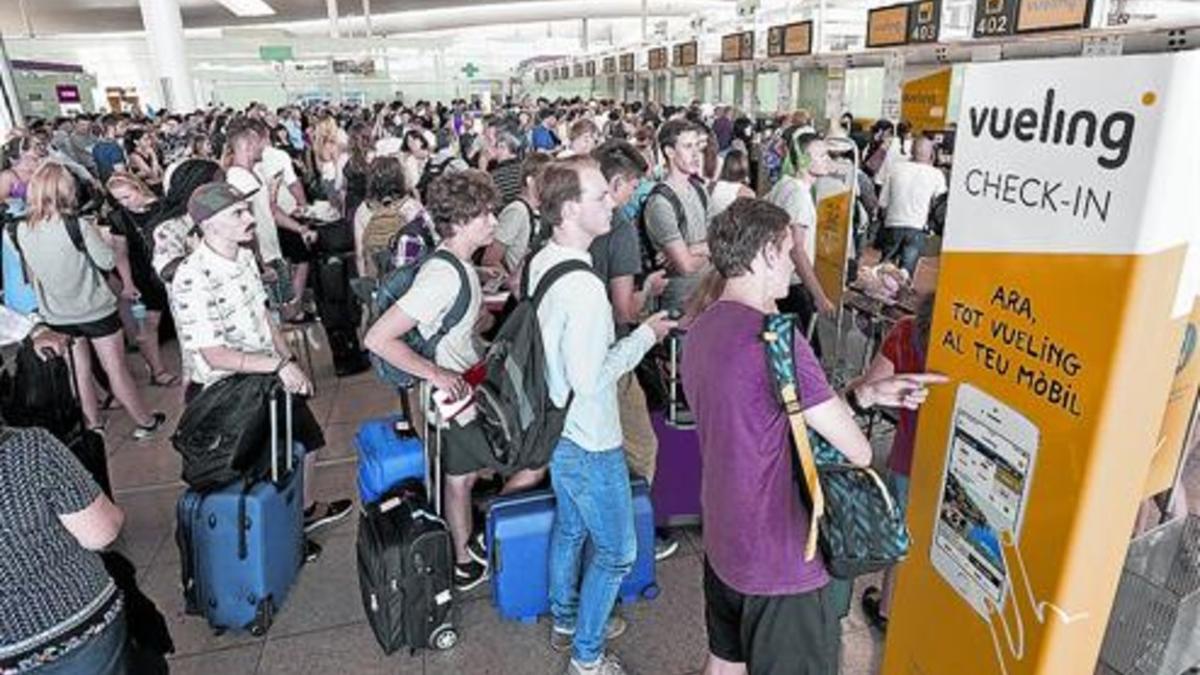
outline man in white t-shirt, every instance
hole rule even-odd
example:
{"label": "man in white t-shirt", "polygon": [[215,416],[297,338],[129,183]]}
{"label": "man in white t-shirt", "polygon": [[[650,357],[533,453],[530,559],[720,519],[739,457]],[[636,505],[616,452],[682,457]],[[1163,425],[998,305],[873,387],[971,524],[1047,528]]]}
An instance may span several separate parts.
{"label": "man in white t-shirt", "polygon": [[817,231],[817,215],[813,193],[813,187],[819,177],[826,175],[832,170],[826,143],[814,134],[797,134],[792,141],[791,155],[795,173],[781,178],[764,199],[786,210],[791,220],[792,233],[795,244],[790,253],[796,270],[788,296],[780,302],[780,310],[798,314],[802,325],[807,326],[815,311],[830,316],[835,310],[835,306],[827,297],[818,280],[814,269]]}
{"label": "man in white t-shirt", "polygon": [[[483,347],[477,331],[483,297],[479,277],[471,262],[477,251],[491,243],[497,225],[493,210],[499,196],[488,174],[472,169],[441,175],[430,184],[427,208],[442,241],[435,253],[422,264],[409,290],[373,324],[365,339],[365,347],[388,363],[457,400],[470,395],[471,391],[462,374],[483,359]],[[473,536],[471,490],[481,471],[503,469],[496,462],[487,439],[474,417],[473,408],[469,407],[442,426],[442,463],[445,473],[445,514],[454,542],[455,554],[454,587],[459,591],[467,591],[486,581],[488,559],[481,537]],[[414,329],[426,340],[440,331],[463,293],[469,294],[465,313],[451,326],[437,344],[432,362],[411,348],[402,339]],[[542,480],[546,468],[523,469],[507,477],[503,494],[530,488]]]}
{"label": "man in white t-shirt", "polygon": [[907,271],[912,277],[925,242],[926,228],[933,199],[948,190],[944,174],[933,166],[934,148],[932,141],[926,138],[918,138],[913,145],[913,159],[909,162],[898,162],[893,165],[880,202],[886,213],[884,237],[885,247],[884,258],[896,263]]}

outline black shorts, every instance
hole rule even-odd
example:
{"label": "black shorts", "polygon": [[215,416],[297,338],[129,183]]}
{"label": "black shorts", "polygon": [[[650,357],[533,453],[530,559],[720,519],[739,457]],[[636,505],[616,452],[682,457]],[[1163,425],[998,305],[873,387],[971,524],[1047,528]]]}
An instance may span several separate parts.
{"label": "black shorts", "polygon": [[308,263],[315,260],[315,253],[305,244],[302,236],[294,231],[282,227],[277,228],[281,252],[284,258],[294,264]]}
{"label": "black shorts", "polygon": [[88,322],[72,324],[46,324],[51,328],[56,331],[75,338],[99,339],[107,337],[124,329],[117,312],[100,319]]}
{"label": "black shorts", "polygon": [[441,441],[444,449],[442,453],[443,470],[447,475],[460,476],[487,469],[500,471],[501,467],[494,457],[490,445],[479,424],[472,422],[464,426],[455,421],[450,421],[448,425],[441,430]]}
{"label": "black shorts", "polygon": [[745,663],[750,675],[827,675],[838,672],[841,640],[839,617],[831,597],[830,585],[811,592],[781,596],[755,596],[742,594],[726,585],[716,574],[706,559],[704,569],[705,614],[710,652],[719,658],[735,663]]}

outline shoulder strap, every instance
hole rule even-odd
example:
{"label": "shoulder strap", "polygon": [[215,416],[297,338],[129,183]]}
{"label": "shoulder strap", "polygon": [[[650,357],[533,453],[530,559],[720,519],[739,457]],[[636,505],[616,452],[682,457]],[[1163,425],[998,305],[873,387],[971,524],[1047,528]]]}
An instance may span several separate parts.
{"label": "shoulder strap", "polygon": [[811,518],[805,553],[805,560],[812,560],[816,552],[819,522],[825,511],[825,500],[817,469],[816,460],[809,442],[807,426],[803,417],[795,371],[793,344],[796,329],[794,316],[786,314],[772,314],[765,318],[762,336],[765,346],[769,375],[775,387],[776,393],[789,419],[793,440],[802,471],[806,490],[811,502]]}
{"label": "shoulder strap", "polygon": [[458,294],[453,304],[443,320],[442,324],[435,335],[431,337],[431,342],[437,342],[459,323],[463,320],[470,303],[470,288],[469,281],[465,267],[461,261],[451,253],[440,248],[432,254],[430,258],[436,258],[447,262],[455,269],[460,285]]}
{"label": "shoulder strap", "polygon": [[82,229],[80,221],[77,215],[73,214],[68,214],[63,216],[63,223],[69,237],[75,249],[84,255],[91,267],[103,277],[105,273],[96,263],[87,247],[83,237]]}
{"label": "shoulder strap", "polygon": [[651,199],[656,195],[666,199],[673,209],[676,218],[677,224],[681,232],[686,224],[686,216],[682,202],[672,188],[664,182],[658,182],[653,187],[647,196],[645,204],[648,208]]}
{"label": "shoulder strap", "polygon": [[581,260],[573,259],[568,259],[552,266],[539,281],[534,295],[532,299],[535,311],[539,307],[542,300],[556,281],[573,272],[587,272],[595,275],[594,268]]}
{"label": "shoulder strap", "polygon": [[707,210],[709,201],[709,196],[703,185],[703,181],[693,176],[689,178],[689,182],[700,200],[705,210]]}

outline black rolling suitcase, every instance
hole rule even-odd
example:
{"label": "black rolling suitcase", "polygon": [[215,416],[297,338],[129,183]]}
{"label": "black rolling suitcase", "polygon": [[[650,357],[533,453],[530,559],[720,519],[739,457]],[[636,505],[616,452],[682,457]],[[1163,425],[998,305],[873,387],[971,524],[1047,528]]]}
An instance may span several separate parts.
{"label": "black rolling suitcase", "polygon": [[353,254],[337,253],[322,253],[318,260],[315,278],[317,309],[328,337],[336,374],[341,378],[363,372],[370,368],[370,363],[357,334],[357,328],[361,318],[361,307],[351,288],[352,279],[356,276]]}
{"label": "black rolling suitcase", "polygon": [[360,589],[367,618],[382,650],[388,655],[403,647],[408,647],[411,653],[428,648],[442,650],[450,649],[457,643],[458,635],[454,627],[453,576],[453,549],[449,531],[444,521],[434,513],[420,479],[409,479],[394,487],[378,501],[363,506],[357,540],[357,554]]}

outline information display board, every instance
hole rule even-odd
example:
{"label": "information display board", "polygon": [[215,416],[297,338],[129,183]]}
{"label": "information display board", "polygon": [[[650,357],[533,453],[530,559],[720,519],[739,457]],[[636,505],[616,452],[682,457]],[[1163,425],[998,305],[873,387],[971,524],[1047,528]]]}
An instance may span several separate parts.
{"label": "information display board", "polygon": [[941,12],[941,0],[920,0],[909,5],[908,28],[908,43],[913,44],[934,43],[938,41],[940,34]]}
{"label": "information display board", "polygon": [[617,73],[617,57],[604,57],[602,64],[602,73],[609,75]]}
{"label": "information display board", "polygon": [[735,62],[754,59],[754,34],[751,30],[746,32],[729,34],[722,37],[721,50],[721,62]]}
{"label": "information display board", "polygon": [[676,67],[692,67],[697,65],[698,61],[698,42],[692,41],[675,45],[673,51],[673,65]]}
{"label": "information display board", "polygon": [[1015,30],[1016,22],[1016,14],[1019,0],[977,0],[973,30],[973,37],[978,38],[1012,35]]}
{"label": "information display board", "polygon": [[651,48],[648,52],[648,70],[662,70],[666,68],[668,64],[667,57],[667,47]]}
{"label": "information display board", "polygon": [[806,21],[772,27],[768,31],[768,57],[793,56],[804,56],[812,53],[812,34],[813,25],[811,21]]}
{"label": "information display board", "polygon": [[866,44],[866,48],[892,47],[907,44],[908,40],[908,27],[909,5],[905,4],[896,5],[872,9],[868,13]]}
{"label": "information display board", "polygon": [[1017,33],[1025,33],[1083,28],[1088,25],[1092,3],[1091,0],[1021,0],[1018,5],[1015,29]]}
{"label": "information display board", "polygon": [[620,55],[620,72],[625,73],[629,73],[635,71],[635,55],[631,53]]}

